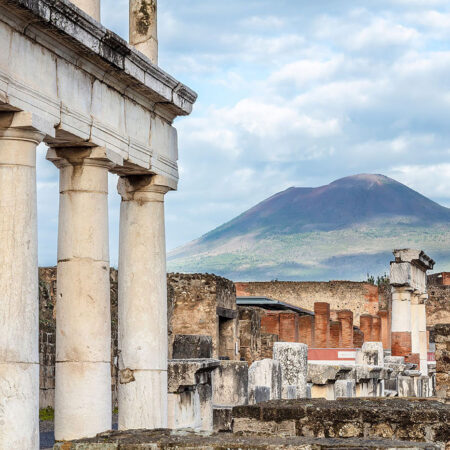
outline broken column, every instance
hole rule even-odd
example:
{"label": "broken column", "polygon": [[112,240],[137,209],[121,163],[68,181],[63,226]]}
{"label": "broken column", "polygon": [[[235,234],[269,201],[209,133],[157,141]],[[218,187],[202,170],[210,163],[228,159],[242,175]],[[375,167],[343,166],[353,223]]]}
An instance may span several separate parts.
{"label": "broken column", "polygon": [[36,186],[36,148],[45,135],[33,128],[31,116],[24,113],[0,113],[0,237],[2,248],[0,255],[0,316],[1,320],[0,337],[0,449],[39,449],[39,378],[38,325],[39,315],[37,298],[38,294],[37,223]]}
{"label": "broken column", "polygon": [[372,335],[373,317],[368,314],[364,314],[360,316],[360,328],[361,330],[364,334],[364,342],[370,342],[372,339]]}
{"label": "broken column", "polygon": [[282,373],[282,399],[297,398],[302,398],[306,397],[307,389],[307,363],[308,349],[307,345],[299,343],[295,343],[275,342],[273,350],[273,358],[280,362]]}
{"label": "broken column", "polygon": [[130,44],[150,59],[151,63],[158,64],[158,50],[157,27],[157,0],[129,0],[129,36]]}
{"label": "broken column", "polygon": [[342,348],[353,348],[353,312],[350,310],[342,310],[338,312],[338,319],[341,323],[342,335]]}
{"label": "broken column", "polygon": [[46,157],[60,169],[60,203],[59,207],[56,330],[55,411],[55,438],[61,441],[93,436],[111,428],[111,347],[108,212],[108,170],[112,165],[102,147],[50,149]]}
{"label": "broken column", "polygon": [[330,307],[329,303],[323,302],[314,302],[315,322],[315,335],[314,340],[316,348],[328,348],[330,344]]}
{"label": "broken column", "polygon": [[264,401],[279,399],[281,398],[282,384],[282,375],[280,362],[278,361],[270,359],[264,359],[259,361],[255,361],[250,367],[248,373],[249,404],[255,404]]}
{"label": "broken column", "polygon": [[119,429],[160,428],[167,428],[167,367],[168,361],[166,260],[164,210],[164,196],[171,188],[169,181],[160,176],[142,176],[123,177],[119,179],[118,190],[122,198],[120,214],[118,299],[119,329],[119,367],[120,373],[119,396]]}
{"label": "broken column", "polygon": [[100,22],[100,0],[71,0],[71,2],[97,21]]}

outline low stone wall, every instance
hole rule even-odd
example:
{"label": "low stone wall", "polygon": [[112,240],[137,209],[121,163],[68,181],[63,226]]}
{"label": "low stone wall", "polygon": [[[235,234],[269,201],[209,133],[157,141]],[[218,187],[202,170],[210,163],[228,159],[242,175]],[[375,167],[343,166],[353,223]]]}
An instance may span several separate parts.
{"label": "low stone wall", "polygon": [[319,399],[279,400],[248,406],[233,407],[233,432],[245,435],[262,435],[307,436],[334,438],[385,438],[437,444],[442,448],[450,441],[450,406],[438,401],[406,399],[342,399],[334,401]]}
{"label": "low stone wall", "polygon": [[250,450],[279,450],[286,448],[293,450],[303,450],[362,449],[366,450],[423,449],[431,450],[443,448],[441,446],[428,443],[370,438],[365,439],[355,438],[345,439],[335,438],[285,437],[281,435],[265,436],[239,436],[229,433],[218,433],[210,435],[199,434],[188,430],[171,431],[167,430],[136,430],[132,431],[112,432],[103,433],[100,437],[72,442],[56,443],[54,450],[124,450],[149,449],[176,449],[217,450],[231,449]]}

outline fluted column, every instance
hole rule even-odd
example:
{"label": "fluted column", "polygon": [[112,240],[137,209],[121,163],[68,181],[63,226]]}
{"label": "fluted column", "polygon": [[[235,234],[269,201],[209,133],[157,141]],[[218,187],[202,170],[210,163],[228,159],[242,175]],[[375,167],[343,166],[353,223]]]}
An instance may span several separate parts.
{"label": "fluted column", "polygon": [[411,289],[404,287],[393,287],[392,296],[392,307],[391,330],[391,336],[392,356],[407,356],[411,354],[411,347],[412,343],[411,338]]}
{"label": "fluted column", "polygon": [[123,177],[119,179],[118,190],[122,198],[120,218],[119,271],[118,283],[119,309],[119,367],[120,373],[119,396],[119,429],[156,428],[167,428],[167,362],[168,354],[167,331],[167,300],[164,201],[164,195],[171,187],[159,176],[142,176]]}
{"label": "fluted column", "polygon": [[39,448],[39,374],[38,329],[39,306],[38,301],[37,217],[36,194],[36,147],[41,141],[44,135],[37,131],[17,126],[17,114],[0,114],[0,240],[1,244],[0,259],[0,449],[26,449],[34,450]]}
{"label": "fluted column", "polygon": [[153,64],[158,64],[158,50],[157,27],[157,0],[129,0],[129,36],[130,44],[150,59]]}
{"label": "fluted column", "polygon": [[81,9],[86,13],[97,21],[100,22],[100,0],[71,0],[75,5]]}
{"label": "fluted column", "polygon": [[47,156],[60,170],[60,201],[59,210],[56,327],[55,421],[55,439],[68,440],[92,436],[111,428],[111,394],[110,355],[111,335],[108,225],[108,168],[112,166],[106,157],[104,149],[96,147],[92,149],[75,148],[58,150],[50,149]]}

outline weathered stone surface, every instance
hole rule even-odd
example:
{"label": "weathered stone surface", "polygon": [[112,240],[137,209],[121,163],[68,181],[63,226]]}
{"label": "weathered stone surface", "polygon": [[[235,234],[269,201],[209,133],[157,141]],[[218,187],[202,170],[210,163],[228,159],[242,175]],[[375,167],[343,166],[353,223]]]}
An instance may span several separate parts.
{"label": "weathered stone surface", "polygon": [[352,398],[333,401],[318,399],[308,399],[284,401],[272,401],[251,406],[233,407],[233,431],[248,434],[270,434],[276,431],[278,425],[283,428],[283,433],[292,436],[337,437],[388,437],[394,439],[409,440],[417,442],[428,442],[443,445],[450,440],[450,406],[441,402],[432,400],[404,399],[363,399]]}
{"label": "weathered stone surface", "polygon": [[354,369],[352,366],[330,365],[326,364],[322,364],[308,363],[308,367],[307,378],[308,382],[319,385],[323,385],[329,382],[334,381],[340,379],[346,379],[352,376]]}
{"label": "weathered stone surface", "polygon": [[238,361],[220,361],[220,363],[213,373],[213,402],[214,406],[229,406],[246,405],[248,402],[248,366],[246,362]]}
{"label": "weathered stone surface", "polygon": [[362,349],[357,351],[356,356],[356,364],[366,365],[373,366],[384,366],[384,357],[383,346],[381,342],[364,342]]}
{"label": "weathered stone surface", "polygon": [[[260,449],[279,450],[284,449],[301,450],[362,449],[367,450],[423,448],[429,450],[443,448],[433,444],[410,441],[390,440],[374,438],[342,438],[286,437],[281,435],[282,427],[272,426],[267,426],[267,431],[274,432],[272,436],[239,436],[229,433],[206,434],[195,433],[189,430],[179,430],[175,431],[163,430],[150,430],[146,431],[140,430],[104,433],[93,439],[55,444],[55,450],[135,450],[174,449],[179,448],[205,450],[220,450],[229,449],[252,450]],[[339,431],[342,436],[357,434],[350,426]]]}
{"label": "weathered stone surface", "polygon": [[212,358],[212,337],[203,335],[176,335],[173,344],[173,352],[172,359],[182,359],[205,358]]}
{"label": "weathered stone surface", "polygon": [[219,432],[227,432],[232,431],[232,407],[214,407],[213,410],[213,427],[214,431]]}
{"label": "weathered stone surface", "polygon": [[265,359],[260,361],[256,361],[250,366],[248,374],[249,384],[249,404],[259,403],[262,392],[261,388],[268,388],[268,397],[264,400],[281,399],[282,379],[281,366],[279,362],[271,359]]}
{"label": "weathered stone surface", "polygon": [[434,334],[436,349],[436,395],[441,398],[450,398],[450,324],[437,324],[434,329]]}
{"label": "weathered stone surface", "polygon": [[168,363],[168,392],[182,392],[185,388],[208,383],[210,378],[210,373],[220,365],[219,360],[209,359],[195,359],[191,360],[170,360]]}
{"label": "weathered stone surface", "polygon": [[356,385],[354,380],[337,380],[334,385],[334,395],[336,399],[339,398],[348,398],[355,397],[356,395]]}
{"label": "weathered stone surface", "polygon": [[280,362],[282,373],[282,384],[283,388],[287,386],[296,386],[297,391],[296,393],[298,398],[306,397],[307,371],[307,358],[308,348],[306,344],[292,343],[278,342],[274,344],[274,359]]}

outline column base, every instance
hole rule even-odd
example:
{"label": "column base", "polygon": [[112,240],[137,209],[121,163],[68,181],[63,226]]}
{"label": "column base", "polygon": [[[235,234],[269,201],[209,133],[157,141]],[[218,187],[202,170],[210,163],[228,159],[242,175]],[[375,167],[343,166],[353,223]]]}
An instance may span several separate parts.
{"label": "column base", "polygon": [[110,363],[104,362],[56,362],[55,410],[55,440],[72,440],[84,437],[93,437],[112,428],[111,377],[111,370]]}
{"label": "column base", "polygon": [[39,447],[39,363],[0,363],[0,449],[24,449],[37,450]]}
{"label": "column base", "polygon": [[168,390],[167,371],[149,370],[134,370],[129,382],[120,384],[118,396],[119,404],[119,430],[167,428],[168,424],[168,413],[167,409],[168,399]]}

